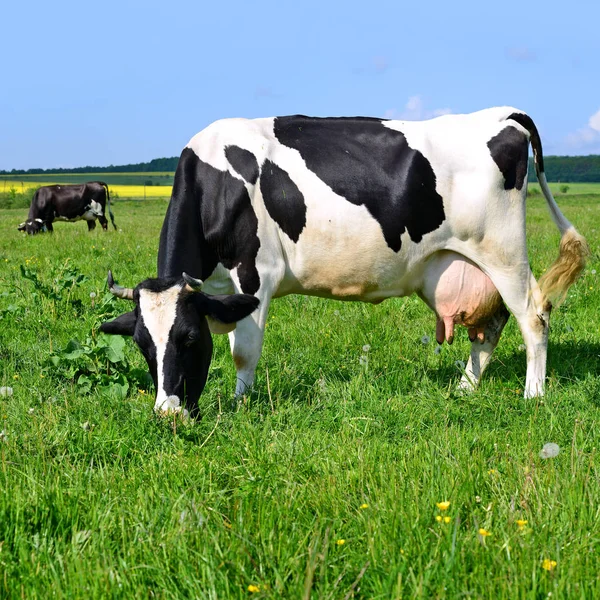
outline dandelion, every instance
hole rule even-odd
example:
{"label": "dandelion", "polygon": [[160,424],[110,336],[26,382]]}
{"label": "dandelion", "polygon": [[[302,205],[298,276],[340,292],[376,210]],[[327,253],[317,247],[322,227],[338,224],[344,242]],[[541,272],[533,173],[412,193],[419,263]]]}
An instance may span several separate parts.
{"label": "dandelion", "polygon": [[94,292],[90,292],[89,297],[90,295],[91,300],[92,299],[96,298],[96,293]]}
{"label": "dandelion", "polygon": [[441,502],[436,502],[436,504],[437,508],[441,511],[446,511],[449,507],[450,505],[450,501],[443,501]]}
{"label": "dandelion", "polygon": [[341,546],[345,544],[346,542],[346,540],[344,539],[339,539],[336,541],[336,545],[339,546]]}
{"label": "dandelion", "polygon": [[36,410],[32,407],[28,409],[28,414],[30,414],[30,415],[34,413],[35,411]]}
{"label": "dandelion", "polygon": [[449,516],[444,516],[443,519],[444,523],[448,524],[449,523],[451,522],[451,517]]}
{"label": "dandelion", "polygon": [[359,508],[363,510],[368,508],[369,506],[368,504],[364,503],[362,504],[361,504]]}
{"label": "dandelion", "polygon": [[17,374],[13,375],[13,379],[16,380],[20,379],[19,378],[19,376],[20,375]]}
{"label": "dandelion", "polygon": [[595,275],[596,274],[596,270],[594,269],[592,269],[591,272],[592,275]]}
{"label": "dandelion", "polygon": [[370,351],[371,347],[370,345],[366,344],[364,346],[363,344],[362,350],[364,353],[368,353]]}
{"label": "dandelion", "polygon": [[359,364],[362,366],[367,366],[368,364],[368,357],[364,355],[361,355],[359,358]]}
{"label": "dandelion", "polygon": [[482,499],[479,495],[476,495],[475,498],[476,503],[481,503]]}
{"label": "dandelion", "polygon": [[442,349],[439,345],[435,347],[434,353],[439,355],[440,354]]}
{"label": "dandelion", "polygon": [[519,530],[523,530],[527,524],[528,522],[527,520],[519,519],[517,519],[516,521],[517,527],[518,525]]}
{"label": "dandelion", "polygon": [[442,522],[442,518],[443,519],[441,515],[436,515],[435,520],[438,522]]}
{"label": "dandelion", "polygon": [[547,558],[543,560],[542,564],[542,568],[547,571],[552,571],[557,565],[557,561],[550,559]]}
{"label": "dandelion", "polygon": [[492,533],[483,528],[479,528],[478,533],[478,534],[484,538],[490,536],[491,534]]}
{"label": "dandelion", "polygon": [[430,341],[430,337],[427,335],[423,335],[421,338],[421,342],[423,345],[427,345]]}
{"label": "dandelion", "polygon": [[555,443],[546,443],[543,447],[540,452],[540,457],[543,459],[553,458],[557,456],[560,451],[560,447]]}
{"label": "dandelion", "polygon": [[3,386],[1,387],[0,388],[0,396],[4,397],[8,397],[13,395],[13,387]]}
{"label": "dandelion", "polygon": [[256,585],[250,584],[247,589],[251,593],[256,593],[260,592],[260,587]]}
{"label": "dandelion", "polygon": [[88,431],[91,429],[91,425],[90,425],[89,421],[87,421],[83,423],[82,422],[81,426],[84,431]]}
{"label": "dandelion", "polygon": [[496,475],[497,473],[498,472],[494,469],[489,469],[488,472],[489,475]]}

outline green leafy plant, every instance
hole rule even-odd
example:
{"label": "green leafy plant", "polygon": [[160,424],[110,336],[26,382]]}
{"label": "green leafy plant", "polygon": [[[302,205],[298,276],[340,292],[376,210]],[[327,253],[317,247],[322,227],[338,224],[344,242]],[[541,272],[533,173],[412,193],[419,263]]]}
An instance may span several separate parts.
{"label": "green leafy plant", "polygon": [[53,300],[59,301],[63,300],[66,291],[66,300],[74,304],[80,303],[80,301],[71,301],[70,297],[73,289],[88,281],[88,277],[79,271],[74,265],[70,265],[68,260],[58,271],[52,280],[51,284],[47,284],[40,279],[37,272],[29,267],[21,264],[20,269],[22,277],[32,282],[36,291],[31,294],[35,297],[39,294]]}
{"label": "green leafy plant", "polygon": [[72,339],[63,350],[51,356],[49,360],[54,373],[71,380],[77,385],[81,393],[88,393],[96,389],[102,392],[112,391],[121,397],[125,397],[131,385],[146,389],[150,386],[151,380],[147,372],[142,369],[133,367],[129,362],[124,352],[126,342],[122,336],[109,336],[101,335],[97,338],[87,337],[84,343]]}

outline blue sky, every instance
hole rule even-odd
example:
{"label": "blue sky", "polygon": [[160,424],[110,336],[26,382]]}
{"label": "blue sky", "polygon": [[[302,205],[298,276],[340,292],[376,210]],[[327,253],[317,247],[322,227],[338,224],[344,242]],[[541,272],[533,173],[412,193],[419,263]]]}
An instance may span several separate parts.
{"label": "blue sky", "polygon": [[545,154],[600,154],[600,2],[474,1],[437,2],[271,1],[198,1],[142,2],[106,0],[100,3],[22,1],[3,4],[0,37],[1,90],[0,97],[0,169],[122,164],[178,155],[191,136],[214,120],[226,117],[254,117],[300,113],[319,116],[364,115],[414,119],[428,118],[442,112],[468,112],[495,105],[512,105],[529,112],[541,131]]}

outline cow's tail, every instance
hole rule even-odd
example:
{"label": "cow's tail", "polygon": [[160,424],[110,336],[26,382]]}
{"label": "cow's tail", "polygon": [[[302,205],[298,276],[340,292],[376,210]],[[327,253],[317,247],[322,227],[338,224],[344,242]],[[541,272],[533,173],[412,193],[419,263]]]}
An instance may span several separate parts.
{"label": "cow's tail", "polygon": [[568,289],[577,279],[584,268],[590,251],[587,241],[575,228],[562,213],[554,198],[548,185],[544,170],[544,164],[541,140],[537,129],[532,119],[524,113],[514,113],[508,118],[517,122],[529,132],[537,177],[551,216],[561,235],[559,251],[559,256],[539,280],[540,287],[545,296],[556,305],[561,303],[565,299]]}
{"label": "cow's tail", "polygon": [[99,182],[101,185],[105,187],[107,200],[107,210],[108,210],[111,221],[115,230],[117,230],[117,227],[115,223],[114,216],[114,215],[111,209],[110,199],[109,188],[107,184],[103,182]]}

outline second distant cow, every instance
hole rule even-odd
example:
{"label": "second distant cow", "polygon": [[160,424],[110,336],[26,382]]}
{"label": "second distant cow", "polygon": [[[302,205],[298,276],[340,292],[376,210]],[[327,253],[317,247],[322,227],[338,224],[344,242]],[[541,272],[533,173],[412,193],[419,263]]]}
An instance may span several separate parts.
{"label": "second distant cow", "polygon": [[66,221],[70,222],[86,220],[89,232],[96,227],[96,218],[100,223],[102,227],[106,232],[108,223],[105,213],[107,207],[114,228],[117,229],[110,206],[110,197],[107,184],[99,181],[76,185],[56,185],[40,187],[33,196],[27,221],[20,224],[18,229],[32,235],[44,231],[53,231],[53,221]]}

